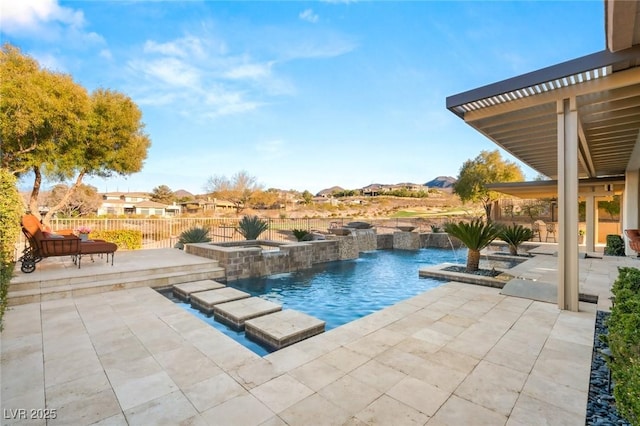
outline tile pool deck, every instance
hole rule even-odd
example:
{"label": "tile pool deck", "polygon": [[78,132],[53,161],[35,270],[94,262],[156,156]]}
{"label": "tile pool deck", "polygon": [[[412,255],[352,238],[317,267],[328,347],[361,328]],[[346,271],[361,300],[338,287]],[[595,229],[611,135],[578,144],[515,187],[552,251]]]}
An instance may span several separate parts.
{"label": "tile pool deck", "polygon": [[[501,295],[499,289],[451,282],[363,318],[261,358],[149,288],[145,287],[16,306],[7,311],[1,339],[1,386],[2,424],[45,424],[44,420],[19,420],[6,418],[11,410],[49,409],[57,412],[46,424],[70,424],[311,425],[388,425],[530,425],[543,424],[584,425],[596,308],[607,310],[609,289],[620,265],[640,266],[636,258],[580,259],[581,290],[601,295],[599,305],[580,303],[580,313],[561,311],[553,304]],[[515,268],[523,278],[554,282],[557,257],[540,255]]]}

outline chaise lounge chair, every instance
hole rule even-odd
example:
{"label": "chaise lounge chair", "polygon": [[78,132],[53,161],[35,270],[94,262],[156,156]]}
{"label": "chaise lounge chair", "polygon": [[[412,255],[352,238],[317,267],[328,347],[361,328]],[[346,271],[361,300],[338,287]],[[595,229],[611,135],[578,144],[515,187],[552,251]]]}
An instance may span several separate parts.
{"label": "chaise lounge chair", "polygon": [[103,254],[107,254],[107,263],[111,253],[111,262],[112,266],[114,254],[117,249],[117,245],[112,243],[101,240],[89,241],[83,242],[80,238],[73,234],[73,230],[63,230],[56,232],[52,232],[44,227],[36,217],[31,214],[27,214],[22,217],[22,231],[29,243],[25,248],[22,256],[18,260],[22,263],[21,267],[21,271],[25,273],[32,273],[36,268],[36,264],[46,257],[63,256],[71,256],[80,269],[80,262],[83,255]]}

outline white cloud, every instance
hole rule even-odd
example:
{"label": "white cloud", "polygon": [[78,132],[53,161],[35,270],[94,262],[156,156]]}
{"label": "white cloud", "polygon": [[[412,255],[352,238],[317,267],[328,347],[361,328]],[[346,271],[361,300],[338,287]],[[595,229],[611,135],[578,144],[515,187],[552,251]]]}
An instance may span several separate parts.
{"label": "white cloud", "polygon": [[243,64],[232,68],[225,72],[224,76],[231,79],[255,79],[267,77],[271,74],[271,69],[274,62],[271,62],[262,64],[254,63]]}
{"label": "white cloud", "polygon": [[189,63],[180,60],[175,58],[160,58],[146,61],[134,61],[129,64],[135,71],[156,81],[174,87],[198,87],[200,83],[200,71],[195,67]]}
{"label": "white cloud", "polygon": [[87,22],[82,11],[59,5],[57,0],[5,0],[2,4],[2,12],[0,16],[0,29],[2,33],[17,37],[34,38],[40,43],[47,43],[57,46],[61,44],[78,49],[93,49],[96,45],[105,44],[104,37],[94,32],[86,31]]}
{"label": "white cloud", "polygon": [[307,21],[311,23],[316,23],[320,20],[318,15],[314,13],[312,9],[307,9],[305,10],[299,14],[299,18],[302,20]]}
{"label": "white cloud", "polygon": [[70,29],[75,32],[85,26],[84,14],[80,11],[65,7],[60,6],[56,0],[20,0],[18,1],[4,1],[2,4],[2,31],[8,34],[15,35],[19,35],[32,34],[51,38],[56,36],[59,31],[66,29]]}
{"label": "white cloud", "polygon": [[2,12],[1,21],[3,29],[6,33],[27,32],[34,32],[40,30],[43,24],[51,22],[57,22],[77,28],[84,26],[85,22],[83,13],[66,7],[61,7],[56,0],[22,0],[18,1],[4,1],[2,5]]}
{"label": "white cloud", "polygon": [[111,51],[108,49],[103,49],[99,52],[99,56],[105,59],[110,60],[113,58]]}
{"label": "white cloud", "polygon": [[[300,35],[284,29],[255,31],[261,35],[256,42],[252,36],[250,44],[234,39],[234,45],[228,44],[208,28],[197,34],[192,32],[170,40],[146,39],[132,54],[136,58],[129,61],[129,91],[136,100],[143,104],[159,106],[166,106],[170,101],[176,112],[196,121],[214,119],[218,117],[250,112],[276,102],[278,97],[296,95],[296,87],[290,80],[277,72],[279,67],[289,61],[311,58],[327,58],[347,53],[356,47],[355,42],[338,34],[326,32]],[[313,13],[310,9],[306,16],[313,19]]]}
{"label": "white cloud", "polygon": [[356,49],[358,45],[354,40],[351,40],[329,34],[324,34],[323,37],[296,40],[290,41],[285,45],[282,46],[281,54],[285,60],[291,60],[307,58],[329,58],[343,55]]}
{"label": "white cloud", "polygon": [[155,53],[163,55],[184,58],[203,58],[207,56],[207,52],[213,48],[216,52],[223,53],[226,51],[226,47],[223,43],[219,43],[215,46],[211,46],[211,43],[206,42],[202,39],[189,35],[171,42],[163,43],[158,43],[150,40],[146,42],[143,49],[145,53]]}
{"label": "white cloud", "polygon": [[149,39],[142,45],[142,52],[129,62],[132,91],[137,92],[136,99],[142,104],[162,106],[174,103],[176,111],[195,120],[214,118],[227,115],[243,113],[257,109],[266,103],[261,99],[267,96],[276,96],[283,90],[291,92],[289,85],[278,80],[271,74],[276,61],[258,62],[246,53],[237,55],[229,54],[226,44],[212,38],[189,35],[171,41],[160,43]]}

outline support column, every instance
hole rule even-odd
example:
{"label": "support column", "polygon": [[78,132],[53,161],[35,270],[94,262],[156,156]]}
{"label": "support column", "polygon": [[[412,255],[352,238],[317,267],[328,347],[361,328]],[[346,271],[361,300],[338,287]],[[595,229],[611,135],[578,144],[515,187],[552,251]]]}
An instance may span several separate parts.
{"label": "support column", "polygon": [[[624,193],[621,201],[622,203],[622,223],[623,233],[625,229],[640,229],[639,207],[640,193],[640,170],[626,171]],[[636,252],[629,247],[628,240],[625,234],[625,253],[630,256],[635,256]]]}
{"label": "support column", "polygon": [[558,257],[558,307],[563,310],[578,311],[579,307],[578,228],[578,125],[576,102],[575,96],[571,98],[557,101],[558,129],[558,202],[559,210],[558,214],[559,234]]}
{"label": "support column", "polygon": [[594,195],[586,195],[586,227],[585,244],[587,252],[594,252],[598,237],[598,210],[596,196]]}

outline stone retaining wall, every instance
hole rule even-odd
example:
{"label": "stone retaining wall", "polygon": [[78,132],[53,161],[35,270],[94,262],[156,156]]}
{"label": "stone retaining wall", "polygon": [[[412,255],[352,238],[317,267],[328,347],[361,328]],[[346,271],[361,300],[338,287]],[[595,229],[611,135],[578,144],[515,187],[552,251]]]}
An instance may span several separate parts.
{"label": "stone retaining wall", "polygon": [[[373,229],[350,229],[350,235],[330,235],[327,240],[322,240],[294,243],[287,243],[265,240],[255,240],[212,244],[208,243],[190,244],[185,245],[185,252],[218,261],[220,267],[225,268],[227,281],[251,277],[255,277],[308,269],[315,264],[339,260],[357,259],[360,252],[381,249],[394,249],[415,250],[428,247],[450,249],[452,244],[457,248],[463,246],[458,239],[451,238],[445,233],[432,233],[420,234],[416,232],[397,232],[385,235],[377,235]],[[264,250],[259,246],[265,246],[274,250]]]}
{"label": "stone retaining wall", "polygon": [[393,234],[379,234],[381,235],[377,235],[377,249],[393,249]]}
{"label": "stone retaining wall", "polygon": [[449,234],[445,233],[420,233],[421,245],[422,248],[444,248],[448,249],[453,247],[457,249],[458,248],[464,247],[461,241],[454,237],[449,236]]}
{"label": "stone retaining wall", "polygon": [[416,232],[393,232],[393,248],[401,250],[417,250],[421,248],[421,241],[420,234]]}
{"label": "stone retaining wall", "polygon": [[[323,240],[295,243],[283,243],[259,240],[217,244],[203,243],[185,245],[185,252],[218,261],[220,267],[225,269],[227,282],[244,278],[263,276],[306,269],[317,263],[357,258],[358,256],[356,241],[354,235],[327,240]],[[266,251],[256,245],[279,248],[275,251]]]}

